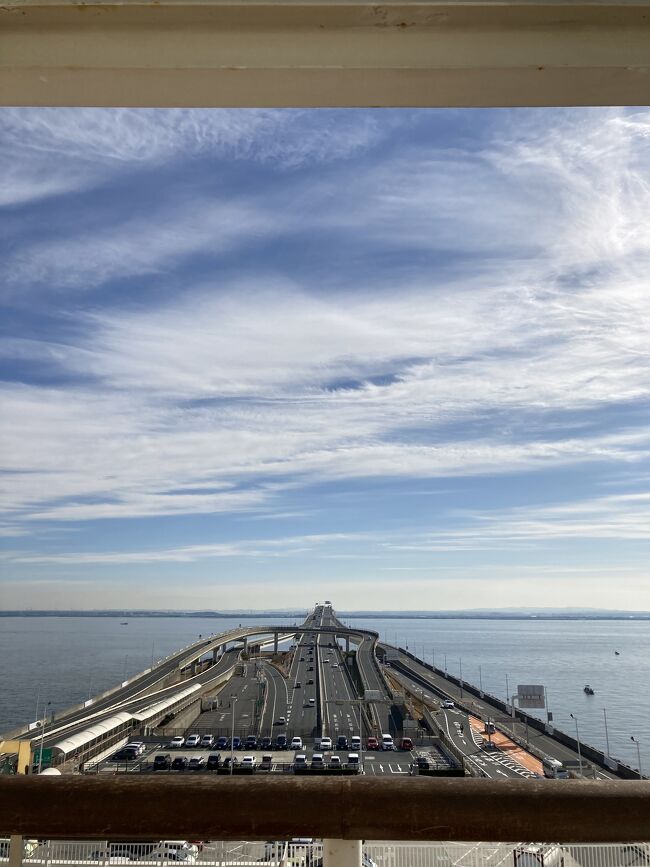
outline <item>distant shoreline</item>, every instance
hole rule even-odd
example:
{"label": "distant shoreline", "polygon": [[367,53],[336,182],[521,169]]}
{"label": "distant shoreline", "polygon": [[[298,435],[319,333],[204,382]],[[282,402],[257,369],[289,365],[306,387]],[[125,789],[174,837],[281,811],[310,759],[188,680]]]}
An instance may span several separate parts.
{"label": "distant shoreline", "polygon": [[[643,621],[650,620],[650,612],[618,612],[614,611],[525,613],[507,612],[464,612],[336,612],[340,618],[358,619],[431,620],[506,620],[519,621],[523,620],[560,621],[638,620]],[[270,620],[298,618],[304,618],[308,611],[238,612],[185,612],[142,610],[129,611],[101,610],[78,611],[72,610],[14,610],[12,611],[0,611],[0,617],[32,617],[36,618],[49,617],[84,617],[124,619],[144,619],[178,618],[197,619],[259,619]]]}

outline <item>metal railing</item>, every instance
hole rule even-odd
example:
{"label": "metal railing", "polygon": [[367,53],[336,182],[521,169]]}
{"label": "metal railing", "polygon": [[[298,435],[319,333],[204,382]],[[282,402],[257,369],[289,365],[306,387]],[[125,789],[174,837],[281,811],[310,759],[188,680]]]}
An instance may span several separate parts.
{"label": "metal railing", "polygon": [[[164,840],[152,842],[53,840],[25,840],[22,845],[22,865],[38,867],[75,867],[79,865],[95,865],[99,867],[116,864],[167,865],[172,862],[209,867],[253,867],[321,867],[323,860],[323,843],[318,840],[305,840],[300,842],[268,841],[202,841]],[[615,867],[650,867],[650,843],[619,844],[567,844],[435,842],[422,844],[377,841],[363,845],[363,867],[511,867]],[[0,840],[0,862],[9,862],[9,842]]]}

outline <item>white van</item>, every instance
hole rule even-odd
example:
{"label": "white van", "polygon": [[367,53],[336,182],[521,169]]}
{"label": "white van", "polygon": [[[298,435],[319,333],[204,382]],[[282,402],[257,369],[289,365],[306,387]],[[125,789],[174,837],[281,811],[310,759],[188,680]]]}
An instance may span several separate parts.
{"label": "white van", "polygon": [[389,734],[382,734],[381,741],[381,749],[387,751],[394,750],[394,744],[392,736]]}
{"label": "white van", "polygon": [[358,736],[352,736],[350,740],[350,749],[355,752],[360,751],[361,747],[361,738]]}

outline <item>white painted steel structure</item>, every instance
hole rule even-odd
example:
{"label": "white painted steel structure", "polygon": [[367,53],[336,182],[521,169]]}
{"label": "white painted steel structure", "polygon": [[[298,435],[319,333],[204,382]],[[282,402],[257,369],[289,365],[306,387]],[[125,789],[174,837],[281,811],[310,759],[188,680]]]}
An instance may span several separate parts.
{"label": "white painted steel structure", "polygon": [[15,105],[174,106],[470,106],[648,104],[650,97],[650,4],[641,0],[545,0],[392,0],[376,3],[348,0],[132,0],[125,2],[59,0],[5,0],[0,9],[0,103]]}

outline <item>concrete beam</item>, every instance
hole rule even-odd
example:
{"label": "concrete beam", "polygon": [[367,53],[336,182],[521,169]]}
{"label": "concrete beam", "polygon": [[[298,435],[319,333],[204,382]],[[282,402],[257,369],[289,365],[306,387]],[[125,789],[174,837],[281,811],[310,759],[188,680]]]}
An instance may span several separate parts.
{"label": "concrete beam", "polygon": [[580,2],[564,0],[469,0],[368,3],[354,0],[169,0],[116,2],[59,0],[6,0],[0,8],[0,102],[11,105],[176,106],[468,106],[644,104],[650,103],[650,3],[632,0]]}

